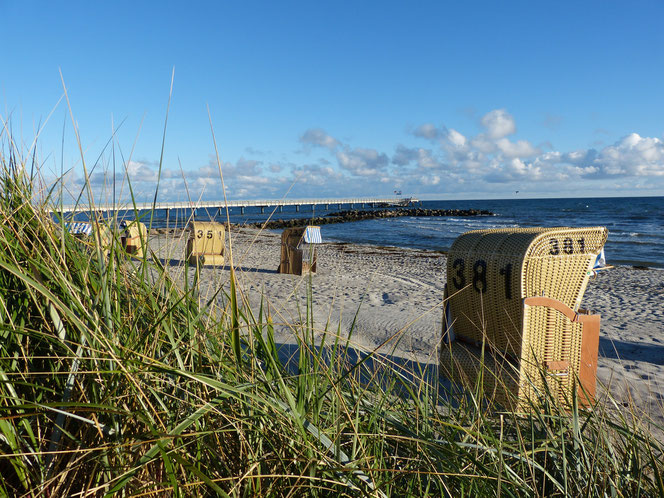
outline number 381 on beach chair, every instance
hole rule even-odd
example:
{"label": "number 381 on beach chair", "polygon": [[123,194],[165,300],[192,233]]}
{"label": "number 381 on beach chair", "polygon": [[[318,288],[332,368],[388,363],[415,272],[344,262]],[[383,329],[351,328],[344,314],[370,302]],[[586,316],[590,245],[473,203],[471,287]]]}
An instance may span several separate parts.
{"label": "number 381 on beach chair", "polygon": [[466,387],[481,386],[483,393],[505,407],[527,411],[547,396],[568,405],[576,393],[580,405],[592,404],[595,392],[600,316],[584,314],[579,308],[596,260],[606,242],[608,231],[603,227],[585,228],[513,228],[467,232],[456,239],[448,253],[446,298],[440,359],[441,374]]}
{"label": "number 381 on beach chair", "polygon": [[225,251],[225,225],[217,222],[205,222],[191,221],[189,224],[189,236],[186,247],[186,258],[192,266],[198,264],[205,265],[220,266],[224,265],[225,259],[224,255]]}

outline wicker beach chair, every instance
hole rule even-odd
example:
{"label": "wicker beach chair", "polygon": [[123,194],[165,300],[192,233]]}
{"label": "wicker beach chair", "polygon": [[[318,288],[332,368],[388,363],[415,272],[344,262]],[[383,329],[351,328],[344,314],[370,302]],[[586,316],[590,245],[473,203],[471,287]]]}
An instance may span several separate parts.
{"label": "wicker beach chair", "polygon": [[225,259],[224,255],[225,251],[225,225],[215,222],[203,222],[191,221],[189,224],[189,236],[186,247],[186,258],[191,265],[205,265],[220,266],[224,265]]}
{"label": "wicker beach chair", "polygon": [[446,297],[447,306],[443,321],[443,340],[440,357],[441,373],[467,387],[480,385],[486,395],[511,408],[526,409],[536,403],[547,390],[563,402],[569,401],[575,385],[578,392],[586,393],[578,399],[583,404],[591,403],[594,393],[599,325],[599,315],[586,316],[579,313],[579,307],[597,257],[606,241],[608,233],[604,227],[586,228],[521,228],[473,231],[463,234],[454,242],[448,255]]}
{"label": "wicker beach chair", "polygon": [[89,237],[92,233],[92,224],[84,222],[68,222],[63,224],[65,229],[71,234],[79,238]]}
{"label": "wicker beach chair", "polygon": [[140,258],[144,256],[148,241],[146,225],[138,221],[123,221],[120,226],[122,230],[121,243],[126,253],[135,257]]}
{"label": "wicker beach chair", "polygon": [[301,275],[304,273],[315,273],[317,269],[317,253],[315,245],[322,243],[322,239],[319,225],[303,227],[288,228],[283,231],[281,239],[281,252],[280,263],[278,269],[278,273]]}
{"label": "wicker beach chair", "polygon": [[68,222],[64,224],[64,229],[77,238],[89,245],[94,244],[95,237],[99,236],[99,241],[105,253],[110,250],[113,239],[113,234],[110,228],[105,223],[95,222]]}

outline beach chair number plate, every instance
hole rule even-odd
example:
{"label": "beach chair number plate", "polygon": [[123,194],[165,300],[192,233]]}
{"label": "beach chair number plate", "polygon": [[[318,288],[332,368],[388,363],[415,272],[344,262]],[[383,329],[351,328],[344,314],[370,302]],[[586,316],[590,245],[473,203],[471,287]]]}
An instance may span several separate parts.
{"label": "beach chair number plate", "polygon": [[[472,266],[472,277],[471,279],[472,287],[477,293],[484,294],[487,290],[489,283],[487,280],[487,262],[483,260],[476,260]],[[466,265],[465,260],[461,258],[457,258],[453,263],[452,267],[456,272],[452,279],[453,284],[458,291],[465,288],[468,282],[465,273]],[[498,271],[503,278],[504,291],[506,299],[512,299],[512,274],[513,266],[510,262]]]}
{"label": "beach chair number plate", "polygon": [[[203,230],[198,230],[196,233],[196,237],[199,239],[203,238],[205,234],[205,238],[210,239],[214,238],[213,237],[213,231],[208,229],[205,233]],[[218,235],[221,239],[222,236],[222,232],[220,231],[219,230]]]}
{"label": "beach chair number plate", "polygon": [[[574,247],[573,238],[568,237],[563,240],[562,248],[563,254],[574,254]],[[560,255],[560,247],[559,240],[555,238],[549,239],[550,245],[550,249],[549,253],[552,255]],[[583,237],[577,240],[578,248],[578,253],[585,253],[585,240]]]}

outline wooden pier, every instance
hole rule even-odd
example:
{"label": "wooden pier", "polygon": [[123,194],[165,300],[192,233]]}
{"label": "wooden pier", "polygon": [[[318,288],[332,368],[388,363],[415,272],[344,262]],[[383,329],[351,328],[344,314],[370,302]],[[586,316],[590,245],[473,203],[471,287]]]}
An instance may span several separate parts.
{"label": "wooden pier", "polygon": [[211,210],[221,212],[228,208],[239,208],[242,215],[247,207],[259,207],[263,214],[267,208],[276,208],[281,212],[285,206],[294,206],[299,213],[301,206],[311,206],[312,210],[317,206],[323,206],[327,211],[332,205],[340,209],[344,206],[348,206],[351,210],[357,207],[408,206],[420,201],[412,197],[406,198],[397,198],[343,198],[321,199],[290,199],[268,200],[236,200],[222,201],[173,202],[139,203],[96,204],[92,208],[88,205],[81,204],[74,206],[65,206],[57,210],[63,214],[94,211],[99,212],[134,211],[165,210],[168,214],[169,210]]}

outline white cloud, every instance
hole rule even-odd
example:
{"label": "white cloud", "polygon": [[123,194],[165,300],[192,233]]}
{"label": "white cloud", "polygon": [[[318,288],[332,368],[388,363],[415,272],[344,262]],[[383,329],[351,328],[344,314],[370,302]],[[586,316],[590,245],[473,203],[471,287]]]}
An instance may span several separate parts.
{"label": "white cloud", "polygon": [[506,157],[513,158],[521,158],[534,156],[539,153],[539,150],[531,145],[528,141],[520,140],[516,142],[512,142],[506,138],[502,138],[495,141],[498,148]]}
{"label": "white cloud", "polygon": [[453,129],[449,129],[447,137],[448,142],[453,145],[457,147],[462,147],[466,145],[466,137],[457,131]]}
{"label": "white cloud", "polygon": [[389,160],[386,154],[380,153],[374,149],[357,148],[353,149],[346,148],[337,152],[336,156],[341,167],[355,175],[364,176],[369,176],[377,174],[388,165]]}
{"label": "white cloud", "polygon": [[430,176],[426,175],[422,175],[419,179],[422,184],[428,186],[435,186],[439,184],[441,180],[440,176],[436,175],[432,175]]}
{"label": "white cloud", "polygon": [[414,135],[418,137],[430,139],[435,139],[440,137],[442,133],[434,125],[430,123],[425,124],[421,125],[414,130]]}
{"label": "white cloud", "polygon": [[422,168],[435,168],[440,167],[439,161],[435,158],[433,153],[430,149],[418,148],[408,148],[402,145],[398,145],[395,154],[392,159],[392,162],[400,166],[404,166],[413,163]]}
{"label": "white cloud", "polygon": [[[411,193],[458,193],[472,187],[476,192],[493,191],[497,188],[511,189],[510,183],[522,189],[524,185],[531,185],[533,189],[556,188],[562,192],[571,185],[577,186],[582,182],[596,186],[595,180],[622,177],[643,178],[664,178],[664,143],[659,139],[632,134],[603,149],[586,149],[570,151],[542,150],[527,140],[513,140],[508,136],[516,132],[515,119],[503,109],[488,112],[481,120],[483,128],[475,135],[461,133],[456,129],[425,124],[417,128],[413,135],[437,145],[429,148],[398,144],[390,157],[378,149],[341,143],[318,128],[308,130],[301,138],[301,142],[325,149],[331,161],[323,157],[311,164],[297,165],[273,164],[265,168],[260,162],[241,159],[234,164],[223,164],[224,176],[234,195],[257,196],[281,195],[279,189],[285,190],[294,182],[296,195],[311,196],[326,195],[335,196],[369,192],[388,196],[395,187]],[[218,178],[217,165],[212,163],[187,174],[188,178]],[[151,178],[149,168],[134,166],[134,172],[141,172],[147,178]],[[205,181],[206,192],[214,192],[214,181]]]}
{"label": "white cloud", "polygon": [[402,166],[409,164],[417,158],[417,149],[409,148],[399,144],[396,149],[396,151],[392,159],[392,163]]}
{"label": "white cloud", "polygon": [[436,168],[440,166],[439,162],[434,158],[432,152],[426,149],[418,149],[417,163],[421,168],[425,168],[429,169],[432,168]]}
{"label": "white cloud", "polygon": [[600,175],[657,176],[664,176],[664,144],[660,139],[643,137],[634,132],[613,145],[601,150],[596,160]]}
{"label": "white cloud", "polygon": [[324,147],[331,150],[335,149],[339,144],[338,140],[329,135],[323,130],[319,128],[307,129],[300,139],[300,142],[309,145]]}
{"label": "white cloud", "polygon": [[489,112],[481,118],[481,124],[486,128],[488,137],[491,139],[497,139],[516,133],[516,126],[513,117],[503,109],[498,109]]}

